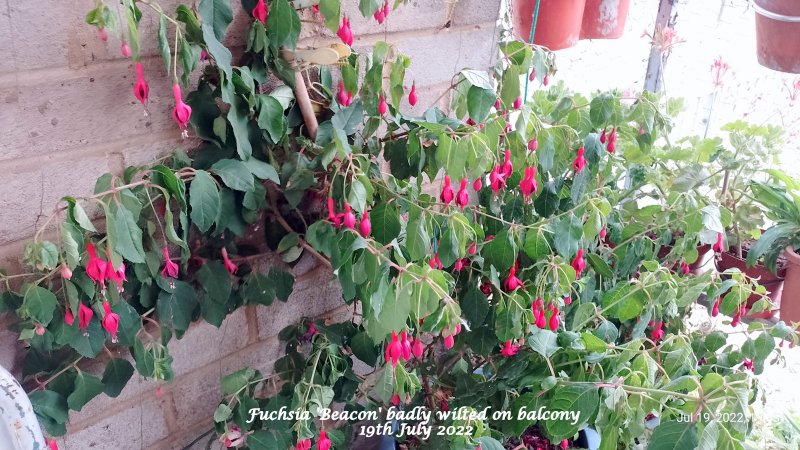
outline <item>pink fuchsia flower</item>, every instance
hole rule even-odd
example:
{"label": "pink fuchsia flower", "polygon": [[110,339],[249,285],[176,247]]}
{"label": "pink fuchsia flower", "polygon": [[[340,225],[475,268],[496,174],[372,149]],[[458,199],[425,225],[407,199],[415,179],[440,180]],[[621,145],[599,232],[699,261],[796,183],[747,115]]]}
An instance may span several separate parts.
{"label": "pink fuchsia flower", "polygon": [[101,28],[98,29],[98,36],[101,41],[106,42],[107,42],[108,38],[108,34],[106,29],[101,27]]}
{"label": "pink fuchsia flower", "polygon": [[547,74],[546,74],[543,80],[543,84],[545,87],[549,85],[550,78],[549,73]]}
{"label": "pink fuchsia flower", "polygon": [[296,443],[295,448],[297,450],[310,450],[312,446],[312,441],[309,439],[303,439],[305,440],[301,440]]}
{"label": "pink fuchsia flower", "polygon": [[605,128],[604,128],[599,139],[602,144],[606,144],[607,140],[607,133]]}
{"label": "pink fuchsia flower", "polygon": [[398,407],[401,401],[399,394],[395,393],[394,393],[390,399],[390,402],[393,406]]}
{"label": "pink fuchsia flower", "polygon": [[264,0],[258,0],[255,7],[252,11],[252,16],[257,20],[263,24],[265,24],[267,17],[268,12],[267,7]]}
{"label": "pink fuchsia flower", "polygon": [[712,250],[717,254],[721,254],[724,250],[724,246],[723,241],[724,241],[724,237],[723,233],[719,232],[717,236],[717,240],[715,244],[712,246]]}
{"label": "pink fuchsia flower", "polygon": [[352,230],[355,226],[356,222],[356,218],[350,207],[349,203],[345,203],[344,207],[345,211],[342,221],[343,225],[347,228]]}
{"label": "pink fuchsia flower", "polygon": [[408,101],[411,106],[415,106],[417,103],[418,99],[416,90],[415,81],[412,85],[411,89],[408,96]]}
{"label": "pink fuchsia flower", "polygon": [[477,244],[474,242],[469,246],[467,251],[469,255],[473,255],[476,253],[477,249]]}
{"label": "pink fuchsia flower", "polygon": [[455,198],[456,205],[463,209],[468,205],[469,201],[469,196],[467,188],[467,179],[462,179],[460,183],[460,188]]}
{"label": "pink fuchsia flower", "polygon": [[582,249],[578,249],[576,256],[572,261],[571,264],[574,269],[576,273],[576,278],[580,278],[583,271],[584,271],[586,264],[585,260],[583,257],[584,252]]}
{"label": "pink fuchsia flower", "polygon": [[722,297],[718,297],[714,304],[712,308],[712,317],[716,317],[719,313],[720,304],[721,304]]}
{"label": "pink fuchsia flower", "polygon": [[384,115],[388,112],[388,108],[385,97],[382,95],[380,95],[379,98],[378,112],[380,115]]}
{"label": "pink fuchsia flower", "polygon": [[606,148],[608,153],[614,153],[616,148],[617,135],[617,131],[615,126],[608,135],[608,143]]}
{"label": "pink fuchsia flower", "polygon": [[505,187],[505,176],[503,175],[502,166],[498,165],[490,172],[489,177],[490,186],[493,192],[496,198],[500,189]]}
{"label": "pink fuchsia flower", "polygon": [[120,52],[123,58],[128,58],[132,55],[131,49],[129,45],[124,39],[121,43],[120,48]]}
{"label": "pink fuchsia flower", "polygon": [[136,73],[136,79],[133,86],[134,95],[143,105],[147,102],[149,94],[149,86],[143,75],[143,68],[141,63],[137,63],[135,67]]}
{"label": "pink fuchsia flower", "polygon": [[437,252],[433,254],[433,255],[429,261],[429,266],[433,269],[443,270],[443,265],[440,260]]}
{"label": "pink fuchsia flower", "polygon": [[449,176],[445,175],[444,178],[444,185],[440,194],[440,199],[444,204],[448,206],[453,200],[455,196],[454,192],[451,186],[451,181]]}
{"label": "pink fuchsia flower", "polygon": [[522,97],[517,97],[514,101],[512,106],[514,110],[521,108],[522,104]]}
{"label": "pink fuchsia flower", "polygon": [[558,329],[559,323],[559,310],[555,307],[549,321],[549,329],[554,332]]}
{"label": "pink fuchsia flower", "polygon": [[563,450],[567,450],[569,444],[567,439],[563,439],[560,444],[561,449]]}
{"label": "pink fuchsia flower", "polygon": [[516,275],[516,271],[517,269],[516,264],[509,269],[509,276],[504,282],[504,287],[507,292],[512,292],[519,288],[524,288],[524,285],[520,279]]}
{"label": "pink fuchsia flower", "polygon": [[680,270],[683,275],[688,275],[690,272],[690,267],[685,261],[681,261],[680,266]]}
{"label": "pink fuchsia flower", "polygon": [[335,209],[335,204],[333,198],[329,197],[327,202],[328,208],[328,220],[332,222],[338,229],[341,225],[341,221],[340,216],[336,214]]}
{"label": "pink fuchsia flower", "polygon": [[607,235],[607,231],[606,228],[600,229],[599,236],[601,239],[605,239]]}
{"label": "pink fuchsia flower", "polygon": [[424,345],[419,337],[420,336],[417,336],[412,345],[412,355],[418,359],[421,359],[424,353]]}
{"label": "pink fuchsia flower", "polygon": [[96,249],[92,243],[86,243],[86,249],[89,259],[86,266],[86,272],[88,277],[97,284],[104,286],[106,275],[106,267],[107,263],[96,255]]}
{"label": "pink fuchsia flower", "polygon": [[175,104],[172,115],[174,120],[183,131],[184,136],[188,135],[185,130],[190,118],[192,110],[190,106],[183,102],[182,98],[180,85],[176,83],[173,86],[173,92]]}
{"label": "pink fuchsia flower", "polygon": [[376,21],[377,21],[379,25],[383,24],[386,18],[383,8],[379,8],[374,14],[373,16]]}
{"label": "pink fuchsia flower", "polygon": [[742,366],[748,370],[751,370],[749,371],[754,372],[754,362],[750,359],[744,358],[742,361]]}
{"label": "pink fuchsia flower", "polygon": [[371,223],[369,215],[369,211],[366,211],[363,215],[361,220],[359,223],[359,228],[360,234],[364,237],[368,237],[371,233]]}
{"label": "pink fuchsia flower", "polygon": [[176,263],[172,261],[170,257],[168,248],[165,246],[162,251],[164,260],[164,266],[161,272],[162,277],[166,279],[168,277],[173,278],[177,278],[179,271],[179,267]]}
{"label": "pink fuchsia flower", "polygon": [[482,188],[482,177],[478,177],[473,183],[473,189],[477,192],[479,192]]}
{"label": "pink fuchsia flower", "polygon": [[533,152],[537,150],[538,148],[538,141],[536,138],[529,140],[527,147],[529,151]]}
{"label": "pink fuchsia flower", "polygon": [[105,279],[112,281],[116,284],[118,292],[123,292],[123,282],[126,281],[125,269],[125,265],[121,261],[119,268],[114,269],[112,260],[111,256],[111,252],[109,248],[107,248],[107,255],[106,272]]}
{"label": "pink fuchsia flower", "polygon": [[343,82],[340,82],[338,87],[339,87],[337,94],[337,102],[343,107],[348,107],[352,102],[353,94],[347,91],[345,87]]}
{"label": "pink fuchsia flower", "polygon": [[578,153],[573,163],[573,167],[576,173],[580,173],[584,169],[586,165],[586,160],[584,156],[585,150],[583,146],[578,149]]}
{"label": "pink fuchsia flower", "polygon": [[223,262],[225,268],[231,275],[235,275],[236,271],[238,270],[238,266],[230,260],[227,250],[224,246],[221,251]]}
{"label": "pink fuchsia flower", "polygon": [[68,265],[66,263],[62,263],[60,269],[60,274],[63,279],[70,280],[72,276],[72,272]]}
{"label": "pink fuchsia flower", "polygon": [[118,342],[117,334],[119,325],[119,321],[120,319],[119,315],[111,311],[110,305],[108,302],[104,302],[103,305],[105,315],[102,320],[102,326],[106,331],[112,338],[112,342],[114,343]]}
{"label": "pink fuchsia flower", "polygon": [[318,450],[329,450],[332,444],[330,440],[327,436],[325,431],[324,430],[320,430],[319,435],[319,439],[317,443],[317,446]]}
{"label": "pink fuchsia flower", "polygon": [[401,331],[400,341],[402,353],[401,355],[403,360],[407,361],[411,359],[412,351],[411,343],[408,337],[407,331]]}
{"label": "pink fuchsia flower", "polygon": [[391,341],[387,344],[384,357],[386,362],[391,362],[392,366],[395,367],[403,355],[403,348],[398,338],[397,332],[393,330],[392,334]]}
{"label": "pink fuchsia flower", "polygon": [[350,27],[350,23],[347,17],[343,17],[342,22],[337,32],[337,36],[342,40],[342,42],[351,47],[353,43],[353,36],[352,31]]}
{"label": "pink fuchsia flower", "polygon": [[538,188],[538,184],[535,178],[536,171],[536,167],[526,167],[525,170],[525,174],[523,179],[520,183],[519,187],[522,194],[524,200],[527,202],[530,200],[532,194],[537,192]]}
{"label": "pink fuchsia flower", "polygon": [[653,341],[658,341],[664,336],[664,332],[662,328],[663,324],[660,320],[655,326],[652,331],[651,333],[651,337]]}
{"label": "pink fuchsia flower", "polygon": [[504,344],[501,349],[501,354],[505,357],[509,357],[513,356],[517,354],[519,350],[519,345],[513,344],[511,340],[507,340]]}
{"label": "pink fuchsia flower", "polygon": [[510,160],[510,149],[506,149],[504,155],[504,161],[501,167],[501,172],[505,180],[510,177],[513,171],[513,166]]}
{"label": "pink fuchsia flower", "polygon": [[68,305],[65,311],[65,315],[64,320],[66,324],[70,326],[74,324],[74,320],[75,320],[73,313],[70,307]]}
{"label": "pink fuchsia flower", "polygon": [[93,310],[82,303],[80,303],[78,312],[79,328],[85,333],[94,314]]}
{"label": "pink fuchsia flower", "polygon": [[453,334],[448,336],[444,337],[444,347],[449,350],[450,349],[454,346],[454,338]]}
{"label": "pink fuchsia flower", "polygon": [[50,439],[46,442],[48,446],[48,449],[50,450],[58,450],[58,445],[56,440],[54,439]]}

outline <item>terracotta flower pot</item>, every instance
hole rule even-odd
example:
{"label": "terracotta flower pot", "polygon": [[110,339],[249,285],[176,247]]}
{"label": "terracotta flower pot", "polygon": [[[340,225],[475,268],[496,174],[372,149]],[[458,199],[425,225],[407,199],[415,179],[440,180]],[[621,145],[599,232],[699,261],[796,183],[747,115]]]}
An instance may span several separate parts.
{"label": "terracotta flower pot", "polygon": [[780,310],[782,320],[787,323],[796,322],[800,321],[800,256],[791,247],[787,247],[784,253],[787,263],[786,273]]}
{"label": "terracotta flower pot", "polygon": [[586,5],[584,11],[580,39],[615,39],[620,38],[623,34],[628,13],[629,7],[629,0],[586,0]]}
{"label": "terracotta flower pot", "polygon": [[[586,0],[541,0],[539,14],[533,43],[547,47],[551,50],[557,50],[574,46],[579,40],[581,33],[581,27]],[[512,18],[514,35],[523,41],[528,42],[533,21],[532,16],[537,1],[525,0],[513,0],[512,4],[513,10]]]}
{"label": "terracotta flower pot", "polygon": [[697,260],[689,265],[691,270],[693,274],[698,275],[704,271],[711,267],[706,259],[706,255],[707,256],[711,249],[711,245],[707,244],[703,244],[697,247],[698,255]]}
{"label": "terracotta flower pot", "polygon": [[[771,272],[762,264],[759,264],[753,267],[747,267],[745,260],[737,257],[729,252],[723,252],[717,262],[717,271],[722,272],[731,268],[736,268],[743,272],[749,277],[759,279],[759,284],[763,285],[767,291],[767,295],[775,305],[780,305],[783,291],[785,271],[779,271],[778,275]],[[748,317],[764,318],[770,318],[774,316],[777,311],[771,311],[767,310],[759,313],[748,315]],[[762,296],[753,293],[746,301],[746,307],[749,311],[752,307]]]}
{"label": "terracotta flower pot", "polygon": [[760,64],[771,69],[791,73],[800,73],[800,1],[794,0],[755,0],[754,5],[756,16],[757,55]]}

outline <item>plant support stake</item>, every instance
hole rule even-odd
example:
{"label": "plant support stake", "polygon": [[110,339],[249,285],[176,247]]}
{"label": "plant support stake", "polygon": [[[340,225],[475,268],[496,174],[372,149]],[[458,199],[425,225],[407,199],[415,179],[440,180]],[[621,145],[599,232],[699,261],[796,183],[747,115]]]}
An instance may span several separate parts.
{"label": "plant support stake", "polygon": [[[529,44],[533,44],[536,26],[537,26],[538,17],[540,5],[541,0],[536,0],[536,5],[534,10],[532,23],[530,35],[529,40]],[[525,104],[527,103],[529,83],[530,83],[530,74],[531,68],[529,68],[527,74],[524,91],[523,102]]]}

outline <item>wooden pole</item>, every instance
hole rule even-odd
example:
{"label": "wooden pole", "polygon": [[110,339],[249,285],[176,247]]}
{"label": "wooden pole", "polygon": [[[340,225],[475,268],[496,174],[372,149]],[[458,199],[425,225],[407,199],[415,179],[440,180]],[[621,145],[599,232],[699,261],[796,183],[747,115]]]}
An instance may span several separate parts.
{"label": "wooden pole", "polygon": [[295,98],[300,109],[310,138],[315,141],[318,127],[318,123],[307,89],[302,73],[299,70],[295,72]]}
{"label": "wooden pole", "polygon": [[[666,55],[660,51],[656,42],[654,42],[651,48],[645,80],[644,86],[646,91],[657,92],[661,90],[663,86],[663,69],[666,62]],[[658,31],[668,27],[674,26],[674,19],[673,12],[675,0],[660,0],[653,36],[654,38]]]}

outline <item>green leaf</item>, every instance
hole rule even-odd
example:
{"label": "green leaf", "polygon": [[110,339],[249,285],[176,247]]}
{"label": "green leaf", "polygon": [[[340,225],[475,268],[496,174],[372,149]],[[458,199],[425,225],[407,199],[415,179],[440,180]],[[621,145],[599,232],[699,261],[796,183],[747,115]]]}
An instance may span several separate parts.
{"label": "green leaf", "polygon": [[523,249],[529,258],[530,258],[534,261],[538,260],[545,256],[550,254],[552,250],[549,243],[545,229],[541,227],[534,230],[529,230],[526,234]]}
{"label": "green leaf", "polygon": [[247,445],[250,450],[270,450],[288,448],[293,444],[287,440],[287,436],[279,430],[257,430],[251,435],[247,437]]}
{"label": "green leaf", "polygon": [[581,385],[571,385],[558,388],[548,406],[548,410],[555,412],[560,411],[570,412],[578,416],[577,420],[549,420],[545,421],[544,426],[552,441],[559,441],[574,436],[577,431],[585,426],[598,408],[599,402],[598,390],[595,386]]}
{"label": "green leaf", "polygon": [[200,268],[197,273],[197,278],[204,289],[212,299],[219,303],[227,303],[232,290],[230,275],[220,261],[219,260],[209,261]]}
{"label": "green leaf", "polygon": [[420,218],[410,221],[406,227],[406,237],[405,246],[409,254],[411,261],[419,261],[429,255],[430,241],[425,225],[425,220]]}
{"label": "green leaf", "polygon": [[364,117],[361,100],[356,100],[353,104],[336,112],[331,121],[331,125],[336,129],[342,130],[347,135],[352,135],[357,131],[362,122]]}
{"label": "green leaf", "polygon": [[74,390],[67,398],[67,403],[70,409],[81,411],[84,405],[96,396],[103,392],[104,386],[101,380],[93,375],[82,372],[78,372],[74,381]]}
{"label": "green leaf", "polygon": [[76,224],[85,230],[91,232],[95,232],[97,231],[85,211],[80,205],[74,197],[65,197],[63,198],[68,204],[68,217]]}
{"label": "green leaf", "polygon": [[167,325],[172,325],[177,331],[185,331],[188,327],[191,320],[193,311],[197,304],[197,299],[193,288],[183,281],[173,280],[174,287],[169,290],[163,290],[159,293],[157,305],[157,310],[159,318]]}
{"label": "green leaf", "polygon": [[448,134],[442,133],[439,137],[439,141],[436,153],[436,158],[440,166],[445,168],[445,173],[455,180],[461,178],[464,174],[466,159],[464,156],[459,154],[459,146]]}
{"label": "green leaf", "polygon": [[588,332],[583,332],[581,335],[581,339],[585,346],[587,351],[592,352],[603,352],[608,349],[608,345],[604,341],[592,334]]}
{"label": "green leaf", "polygon": [[218,423],[226,422],[230,418],[233,416],[233,412],[229,406],[225,403],[220,403],[213,413],[213,420]]}
{"label": "green leaf", "polygon": [[516,254],[517,250],[516,245],[511,235],[506,231],[502,231],[495,236],[490,242],[485,245],[481,253],[487,263],[492,265],[500,272],[504,272],[511,268],[516,258]]}
{"label": "green leaf", "polygon": [[243,162],[254,176],[262,180],[268,180],[280,185],[280,179],[277,172],[273,166],[265,162],[252,157]]}
{"label": "green leaf", "polygon": [[488,314],[490,307],[489,301],[483,293],[475,286],[471,286],[461,300],[461,305],[465,315],[465,317],[469,322],[471,328],[476,328],[484,323]]}
{"label": "green leaf", "polygon": [[23,317],[29,317],[34,321],[46,327],[52,321],[54,312],[58,303],[57,299],[51,291],[36,285],[30,285],[25,292],[22,305],[17,313]]}
{"label": "green leaf", "polygon": [[662,422],[654,431],[647,448],[649,450],[695,450],[698,442],[697,434],[696,423],[692,422],[685,422],[669,421],[667,422]]}
{"label": "green leaf", "polygon": [[400,216],[396,206],[392,203],[379,203],[370,213],[370,220],[372,224],[372,235],[377,241],[383,244],[388,244],[398,237],[401,231],[401,227]]}
{"label": "green leaf", "polygon": [[267,306],[271,305],[275,297],[275,294],[273,286],[268,278],[262,274],[254,273],[246,283],[241,291],[243,298],[247,303],[254,304],[261,304]]}
{"label": "green leaf", "polygon": [[159,24],[158,39],[158,43],[162,58],[166,67],[166,74],[169,75],[171,68],[171,54],[169,41],[167,35],[167,21],[165,15],[160,15]]}
{"label": "green leaf", "polygon": [[273,0],[269,14],[267,19],[266,28],[268,32],[270,44],[276,48],[285,46],[293,50],[296,46],[300,32],[300,19],[297,13],[287,0]]}
{"label": "green leaf", "polygon": [[221,383],[222,391],[225,396],[237,394],[246,387],[255,376],[256,374],[255,370],[251,368],[244,368],[222,378]]}
{"label": "green leaf", "polygon": [[241,161],[230,159],[224,159],[217,162],[211,167],[211,171],[218,175],[226,185],[232,189],[242,191],[249,191],[253,189],[254,182],[252,173],[246,164]]}
{"label": "green leaf", "polygon": [[62,222],[60,230],[61,243],[65,253],[67,265],[71,268],[74,268],[80,264],[80,255],[84,245],[83,232],[75,225],[69,222]]}
{"label": "green leaf", "polygon": [[233,18],[233,13],[230,4],[230,0],[201,0],[199,4],[198,11],[203,21],[203,25],[209,24],[213,27],[214,36],[221,41],[225,34],[227,28]]}
{"label": "green leaf", "polygon": [[[185,190],[185,185],[183,181],[177,177],[175,173],[169,168],[163,165],[157,165],[151,169],[150,180],[154,183],[165,188],[178,202],[182,209],[186,207]],[[138,217],[138,213],[134,215]]]}
{"label": "green leaf", "polygon": [[480,87],[480,88],[492,90],[493,86],[490,78],[487,72],[468,69],[460,72],[463,77],[471,84],[469,85]]}
{"label": "green leaf", "polygon": [[222,84],[227,84],[232,78],[232,69],[231,65],[232,59],[232,55],[229,49],[223,45],[215,35],[215,31],[212,24],[204,21],[202,25],[202,33],[208,52],[212,56],[218,67],[222,70],[225,75],[225,80]]}
{"label": "green leaf", "polygon": [[541,329],[532,327],[532,331],[526,340],[533,350],[546,358],[548,358],[561,348],[559,347],[557,341],[557,334],[547,329]]}
{"label": "green leaf", "polygon": [[104,387],[104,393],[110,397],[117,397],[121,392],[132,376],[134,371],[133,367],[129,361],[123,359],[115,358],[108,362],[105,368],[102,379],[102,383]]}
{"label": "green leaf", "polygon": [[145,263],[144,250],[142,246],[142,231],[137,224],[132,214],[127,208],[120,206],[117,209],[114,217],[113,250],[124,258],[134,263]]}
{"label": "green leaf", "polygon": [[587,256],[590,264],[593,269],[601,276],[609,278],[613,277],[613,273],[609,265],[599,256],[593,253],[589,253]]}
{"label": "green leaf", "polygon": [[58,423],[65,423],[68,418],[68,409],[67,402],[63,396],[51,390],[40,390],[32,392],[28,395],[34,410],[37,416],[43,416],[51,419]]}
{"label": "green leaf", "polygon": [[293,290],[294,282],[293,276],[289,273],[276,268],[271,268],[267,278],[269,282],[273,287],[277,298],[284,302],[287,301]]}
{"label": "green leaf", "polygon": [[220,207],[220,200],[219,191],[216,182],[209,173],[203,170],[197,170],[190,186],[190,199],[191,211],[190,216],[193,223],[197,226],[200,231],[205,232],[209,230],[214,223],[219,213]]}
{"label": "green leaf", "polygon": [[340,0],[320,0],[319,5],[320,12],[323,16],[325,25],[332,33],[337,33],[340,20]]}
{"label": "green leaf", "polygon": [[469,117],[478,123],[484,122],[487,118],[491,109],[495,103],[496,97],[494,90],[471,86],[467,93],[467,106]]}
{"label": "green leaf", "polygon": [[252,147],[249,138],[248,124],[249,122],[249,104],[243,99],[237,95],[230,100],[231,106],[228,112],[227,117],[228,121],[231,125],[236,142],[237,152],[241,160],[248,160],[252,154]]}
{"label": "green leaf", "polygon": [[359,332],[350,340],[350,347],[354,356],[365,363],[370,366],[375,366],[379,354],[379,350],[374,344],[372,340],[366,332]]}
{"label": "green leaf", "polygon": [[261,129],[266,130],[273,143],[277,144],[285,136],[287,129],[287,123],[284,114],[284,109],[280,102],[274,97],[267,95],[259,95],[259,112],[257,120],[258,124]]}

